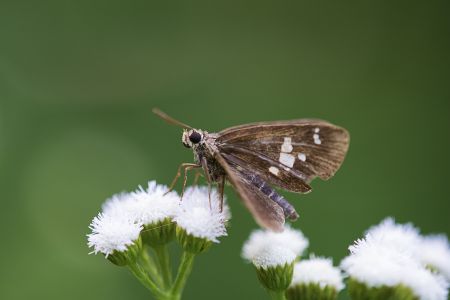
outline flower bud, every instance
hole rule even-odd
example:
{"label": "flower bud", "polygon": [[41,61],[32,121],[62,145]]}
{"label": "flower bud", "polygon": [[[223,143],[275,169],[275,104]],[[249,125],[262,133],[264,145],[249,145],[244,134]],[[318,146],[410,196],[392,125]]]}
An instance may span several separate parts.
{"label": "flower bud", "polygon": [[90,226],[92,233],[88,235],[88,246],[94,248],[93,254],[102,253],[108,259],[116,265],[123,266],[135,261],[138,255],[141,250],[142,244],[140,237],[140,232],[143,226],[139,223],[136,223],[115,214],[105,214],[101,213],[96,217],[94,218]]}
{"label": "flower bud", "polygon": [[166,244],[173,240],[175,236],[175,231],[176,225],[171,218],[165,218],[164,220],[144,225],[141,234],[143,242],[148,245],[152,247]]}
{"label": "flower bud", "polygon": [[368,299],[379,300],[390,299],[413,300],[418,300],[419,298],[415,296],[412,290],[404,285],[400,284],[393,286],[382,285],[380,286],[369,286],[365,283],[360,282],[353,278],[350,278],[348,282],[348,291],[351,299]]}
{"label": "flower bud", "polygon": [[177,240],[185,251],[195,254],[198,254],[203,252],[207,250],[211,246],[213,242],[205,238],[200,238],[188,233],[186,230],[180,227],[176,227],[176,236]]}
{"label": "flower bud", "polygon": [[141,238],[139,238],[132,244],[127,246],[126,250],[122,251],[115,250],[110,254],[106,257],[106,258],[114,264],[118,266],[125,266],[129,264],[134,263],[139,255],[141,250],[142,250],[142,242]]}
{"label": "flower bud", "polygon": [[184,250],[193,253],[200,253],[205,251],[214,243],[219,243],[218,237],[227,236],[226,224],[230,217],[228,206],[224,203],[223,209],[221,211],[217,191],[213,190],[211,196],[211,207],[209,203],[208,189],[205,187],[189,187],[186,191],[178,213],[174,219],[177,224],[176,235],[178,241]]}
{"label": "flower bud", "polygon": [[333,267],[331,259],[311,257],[310,259],[301,261],[295,264],[294,269],[294,273],[292,282],[286,294],[289,300],[317,299],[318,300],[333,300],[337,298],[338,292],[344,288],[342,275],[339,269],[335,267]]}
{"label": "flower bud", "polygon": [[259,280],[266,289],[273,291],[283,291],[288,288],[292,280],[294,263],[296,256],[291,250],[276,246],[272,246],[262,250],[258,255],[253,258],[253,263],[256,268],[257,275]]}
{"label": "flower bud", "polygon": [[141,233],[143,243],[153,247],[167,244],[175,237],[175,225],[172,220],[178,212],[180,199],[176,192],[168,192],[168,186],[158,184],[154,181],[150,181],[146,190],[142,187],[131,193],[123,193],[113,197],[103,205],[105,212],[121,216],[126,216],[129,220],[143,224],[144,228]]}

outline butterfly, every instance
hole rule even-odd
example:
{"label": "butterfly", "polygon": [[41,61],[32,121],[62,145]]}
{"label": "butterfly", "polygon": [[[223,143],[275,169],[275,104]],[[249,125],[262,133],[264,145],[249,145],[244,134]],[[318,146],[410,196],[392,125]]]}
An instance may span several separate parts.
{"label": "butterfly", "polygon": [[295,221],[298,217],[296,210],[287,200],[273,188],[277,187],[294,193],[307,193],[311,191],[310,182],[317,177],[326,180],[332,177],[340,167],[346,155],[349,145],[349,134],[347,130],[322,120],[314,119],[302,119],[286,121],[260,122],[236,126],[225,129],[217,133],[210,133],[204,130],[193,128],[169,116],[155,107],[152,111],[166,121],[184,128],[182,136],[182,142],[185,147],[192,149],[194,156],[194,163],[184,163],[179,166],[177,173],[170,187],[172,189],[184,170],[183,191],[186,184],[188,170],[202,169],[211,191],[211,185],[216,182],[222,204],[225,183],[229,182],[235,190],[258,224],[267,229],[274,231],[283,231],[285,219]]}

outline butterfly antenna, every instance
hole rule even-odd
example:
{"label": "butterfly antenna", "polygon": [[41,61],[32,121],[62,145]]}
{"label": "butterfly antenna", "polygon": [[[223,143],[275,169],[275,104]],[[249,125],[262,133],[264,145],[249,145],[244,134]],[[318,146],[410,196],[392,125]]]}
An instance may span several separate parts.
{"label": "butterfly antenna", "polygon": [[159,109],[158,108],[154,108],[153,107],[152,112],[168,123],[174,125],[179,126],[186,129],[193,129],[192,127],[186,124],[171,117]]}

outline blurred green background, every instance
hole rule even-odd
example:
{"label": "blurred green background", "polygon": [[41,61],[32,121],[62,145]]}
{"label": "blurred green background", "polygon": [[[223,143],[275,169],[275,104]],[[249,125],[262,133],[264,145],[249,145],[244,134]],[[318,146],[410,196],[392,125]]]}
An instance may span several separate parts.
{"label": "blurred green background", "polygon": [[[0,299],[150,299],[149,293],[125,270],[112,265],[99,256],[89,256],[85,238],[90,221],[97,213],[103,200],[114,193],[135,188],[151,179],[168,184],[180,163],[192,161],[192,154],[181,145],[181,129],[167,125],[150,112],[156,106],[188,124],[212,131],[247,122],[311,117],[327,119],[348,129],[351,134],[350,150],[342,168],[330,182],[313,181],[314,192],[304,196],[293,194],[286,195],[301,214],[294,226],[301,229],[310,240],[310,252],[333,257],[336,264],[347,254],[347,246],[371,225],[390,215],[402,222],[412,221],[426,233],[439,232],[450,233],[448,173],[450,169],[450,23],[448,1],[305,1],[198,3],[179,1],[2,1],[0,5],[0,110],[1,242]],[[229,236],[197,260],[185,292],[186,299],[253,299],[266,297],[251,267],[240,259],[241,245],[256,225],[229,187],[227,192],[233,215]]]}

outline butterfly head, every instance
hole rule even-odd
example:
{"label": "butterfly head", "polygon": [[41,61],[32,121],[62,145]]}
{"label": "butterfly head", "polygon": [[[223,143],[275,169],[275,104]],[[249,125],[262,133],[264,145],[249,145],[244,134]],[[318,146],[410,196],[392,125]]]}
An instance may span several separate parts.
{"label": "butterfly head", "polygon": [[192,148],[196,145],[200,144],[203,140],[204,138],[204,134],[202,130],[195,129],[192,129],[188,130],[184,130],[182,137],[182,142],[184,146],[188,148]]}

